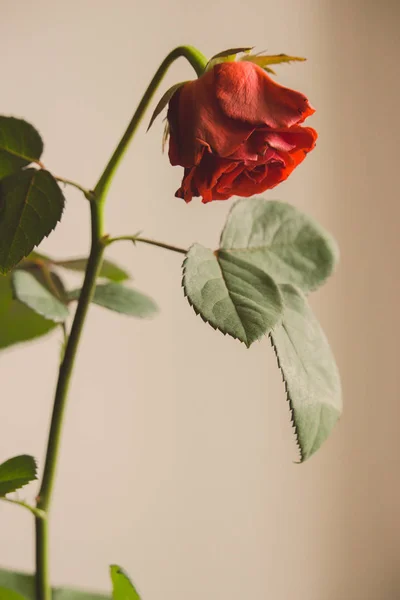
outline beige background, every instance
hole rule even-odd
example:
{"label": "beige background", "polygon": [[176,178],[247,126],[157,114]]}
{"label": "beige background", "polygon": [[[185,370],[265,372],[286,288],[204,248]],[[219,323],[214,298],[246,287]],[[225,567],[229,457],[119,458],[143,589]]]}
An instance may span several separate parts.
{"label": "beige background", "polygon": [[[248,3],[229,0],[178,0],[137,2],[125,0],[20,1],[0,0],[1,113],[25,117],[39,128],[46,142],[44,161],[50,170],[92,186],[156,67],[169,50],[182,43],[196,44],[207,55],[238,44],[308,56],[307,64],[279,67],[279,81],[304,91],[318,111],[311,121],[321,134],[318,147],[292,177],[267,197],[290,201],[320,220],[339,240],[342,256],[341,268],[327,286],[313,297],[313,305],[331,340],[342,373],[346,408],[342,421],[318,455],[300,467],[292,462],[296,458],[280,376],[267,341],[249,350],[205,326],[186,304],[180,286],[180,256],[149,247],[113,246],[108,254],[133,271],[137,287],[155,296],[163,311],[152,323],[124,319],[95,307],[91,310],[73,382],[55,496],[52,527],[53,581],[108,590],[107,564],[118,561],[130,572],[146,600],[244,600],[391,600],[400,596],[400,526],[398,350],[399,257],[398,120],[400,86],[398,77],[400,4],[394,0],[254,0]],[[148,135],[142,127],[112,187],[107,211],[108,229],[113,234],[144,230],[147,235],[186,246],[196,240],[214,247],[231,202],[187,206],[173,196],[181,175],[160,153],[161,120]],[[1,355],[0,460],[23,451],[42,459],[60,342],[55,336]],[[13,506],[0,505],[0,565],[31,570],[33,562],[31,517]],[[84,199],[69,189],[67,210],[61,226],[41,248],[57,256],[85,253],[88,246],[88,213]],[[173,66],[163,87],[191,76],[191,68],[182,61]]]}

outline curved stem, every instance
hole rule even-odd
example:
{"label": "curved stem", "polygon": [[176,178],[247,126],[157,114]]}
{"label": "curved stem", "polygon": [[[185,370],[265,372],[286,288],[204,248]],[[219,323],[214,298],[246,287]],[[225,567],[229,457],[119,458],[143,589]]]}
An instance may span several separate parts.
{"label": "curved stem", "polygon": [[51,600],[51,590],[49,578],[48,559],[48,513],[51,502],[58,459],[60,442],[68,390],[77,350],[89,305],[93,294],[98,272],[100,268],[104,249],[103,239],[103,223],[102,204],[91,202],[91,209],[92,237],[91,249],[82,290],[62,362],[61,362],[56,390],[45,462],[43,477],[37,501],[37,508],[46,516],[36,519],[36,588],[37,600]]}
{"label": "curved stem", "polygon": [[169,67],[174,61],[180,57],[184,57],[188,60],[195,70],[198,76],[202,74],[207,64],[207,60],[204,55],[195,48],[191,46],[180,46],[173,50],[164,60],[156,72],[141,100],[125,132],[104,171],[94,191],[97,196],[101,195],[106,192],[125,152],[153,96]]}
{"label": "curved stem", "polygon": [[134,243],[141,242],[147,244],[152,245],[179,253],[186,254],[188,250],[186,249],[148,238],[140,237],[134,235],[130,236],[126,235],[124,236],[119,236],[112,238],[108,238],[106,242],[107,246],[108,245],[115,242],[122,241],[130,241]]}
{"label": "curved stem", "polygon": [[60,441],[69,386],[77,351],[89,305],[93,295],[98,273],[100,269],[104,250],[108,240],[104,233],[103,216],[105,199],[112,179],[153,95],[169,66],[180,56],[185,56],[200,76],[208,62],[201,53],[191,46],[183,46],[175,49],[166,57],[157,71],[138,106],[126,131],[109,161],[93,192],[88,190],[68,180],[63,181],[80,189],[90,201],[91,213],[91,248],[83,284],[71,330],[60,367],[54,402],[43,476],[36,506],[42,516],[37,515],[35,520],[36,528],[36,600],[51,600],[51,590],[48,560],[48,513],[50,508],[59,453]]}

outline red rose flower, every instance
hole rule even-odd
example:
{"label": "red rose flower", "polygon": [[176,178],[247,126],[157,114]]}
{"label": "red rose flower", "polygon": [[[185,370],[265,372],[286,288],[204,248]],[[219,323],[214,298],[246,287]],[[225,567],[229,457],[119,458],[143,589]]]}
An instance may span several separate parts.
{"label": "red rose flower", "polygon": [[172,165],[182,165],[185,169],[182,185],[175,195],[190,203],[193,196],[202,196],[204,204],[213,200],[224,200],[234,195],[248,197],[274,187],[286,178],[314,146],[317,136],[315,129],[299,126],[314,110],[304,95],[275,83],[262,68],[249,61],[219,63],[198,79],[185,84],[176,91],[169,103],[168,118],[170,129],[169,159]]}

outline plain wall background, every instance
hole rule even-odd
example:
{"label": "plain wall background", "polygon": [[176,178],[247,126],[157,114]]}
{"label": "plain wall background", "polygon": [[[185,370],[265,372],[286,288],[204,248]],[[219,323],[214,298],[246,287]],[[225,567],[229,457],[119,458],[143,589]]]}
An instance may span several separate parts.
{"label": "plain wall background", "polygon": [[[304,91],[318,111],[309,123],[320,131],[318,147],[289,179],[266,196],[292,202],[321,221],[338,239],[343,257],[339,270],[325,288],[313,296],[312,303],[332,343],[343,377],[345,413],[331,438],[311,461],[298,466],[281,379],[267,340],[248,350],[204,325],[185,302],[180,285],[180,257],[149,246],[113,245],[108,254],[133,272],[136,287],[154,296],[163,311],[151,322],[133,321],[94,307],[90,313],[72,385],[52,516],[52,570],[54,582],[108,590],[107,564],[117,561],[129,571],[146,600],[261,599],[285,600],[392,600],[400,595],[400,480],[398,365],[399,296],[398,103],[400,88],[398,77],[400,4],[395,0],[322,0],[184,1],[87,0],[19,2],[0,0],[1,95],[0,113],[25,117],[40,130],[46,145],[43,160],[51,171],[92,187],[159,63],[172,48],[183,43],[197,45],[207,56],[232,46],[255,45],[258,49],[307,56],[308,63],[278,67],[279,82]],[[119,172],[108,199],[107,220],[110,234],[134,233],[140,228],[149,236],[188,247],[195,240],[214,247],[232,200],[205,206],[196,201],[187,206],[173,195],[182,175],[160,153],[161,119],[146,136],[144,123]],[[57,335],[1,354],[0,460],[22,452],[32,453],[42,462],[60,345]],[[33,567],[32,517],[15,507],[0,504],[0,565],[29,570]],[[83,197],[68,188],[68,207],[60,227],[40,248],[59,257],[86,253],[88,246],[88,209]],[[182,59],[172,67],[157,97],[171,84],[191,77],[191,69]]]}

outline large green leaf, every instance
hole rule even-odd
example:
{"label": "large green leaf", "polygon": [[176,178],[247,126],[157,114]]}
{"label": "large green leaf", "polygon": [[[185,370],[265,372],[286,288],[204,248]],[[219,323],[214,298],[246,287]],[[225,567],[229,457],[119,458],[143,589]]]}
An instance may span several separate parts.
{"label": "large green leaf", "polygon": [[183,287],[189,302],[200,316],[213,327],[245,343],[248,347],[255,341],[273,329],[280,319],[283,311],[282,297],[278,288],[272,278],[256,266],[246,262],[233,254],[221,250],[215,253],[199,244],[194,244],[188,252],[183,265]]}
{"label": "large green leaf", "polygon": [[69,314],[68,307],[46,287],[30,272],[22,269],[16,269],[12,274],[12,285],[15,298],[30,308],[37,313],[48,319],[57,323],[63,322],[67,319]]}
{"label": "large green leaf", "polygon": [[[118,283],[130,279],[130,276],[128,272],[109,260],[105,259],[103,262],[98,276]],[[83,272],[86,270],[87,262],[87,258],[79,258],[64,260],[53,260],[46,257],[48,261],[53,263],[55,265],[73,271]]]}
{"label": "large green leaf", "polygon": [[[142,318],[152,317],[158,312],[158,308],[155,302],[149,297],[133,289],[129,288],[117,283],[107,283],[96,286],[92,302],[107,309],[126,315]],[[75,300],[79,299],[81,289],[70,291],[69,296],[70,300]]]}
{"label": "large green leaf", "polygon": [[56,323],[45,319],[17,300],[13,299],[11,280],[11,273],[5,276],[0,275],[0,349],[22,342],[28,341],[46,334],[56,327]]}
{"label": "large green leaf", "polygon": [[0,465],[0,498],[26,485],[37,478],[37,469],[35,461],[33,457],[28,455],[21,455],[10,459]]}
{"label": "large green leaf", "polygon": [[340,416],[342,409],[341,385],[337,367],[327,340],[304,295],[291,284],[280,285],[285,306],[282,324],[271,333],[271,340],[277,356],[279,366],[282,372],[292,413],[293,422],[300,451],[301,462],[305,460],[315,453],[326,439]]}
{"label": "large green leaf", "polygon": [[113,586],[113,600],[140,600],[140,597],[129,577],[124,570],[120,567],[116,565],[110,565],[110,573]]}
{"label": "large green leaf", "polygon": [[[36,600],[35,592],[34,579],[32,575],[0,569],[0,586],[14,590],[28,600]],[[65,588],[53,588],[53,600],[110,600],[110,596],[98,593],[77,590]],[[3,599],[0,595],[0,600],[4,600]]]}
{"label": "large green leaf", "polygon": [[28,169],[11,175],[0,181],[0,273],[5,273],[31,252],[34,246],[38,245],[55,227],[61,218],[64,206],[64,197],[56,181],[50,173],[43,170]]}
{"label": "large green leaf", "polygon": [[23,120],[10,117],[0,116],[0,179],[13,173],[35,161],[40,159],[43,149],[43,143],[39,134],[32,125]]}
{"label": "large green leaf", "polygon": [[25,597],[18,593],[12,590],[1,587],[0,588],[0,600],[26,600]]}
{"label": "large green leaf", "polygon": [[229,215],[221,237],[220,246],[226,251],[255,265],[264,270],[279,283],[291,283],[306,291],[313,290],[322,284],[333,271],[338,258],[338,250],[335,241],[318,223],[289,204],[276,201],[268,201],[262,198],[252,198],[236,201]]}

